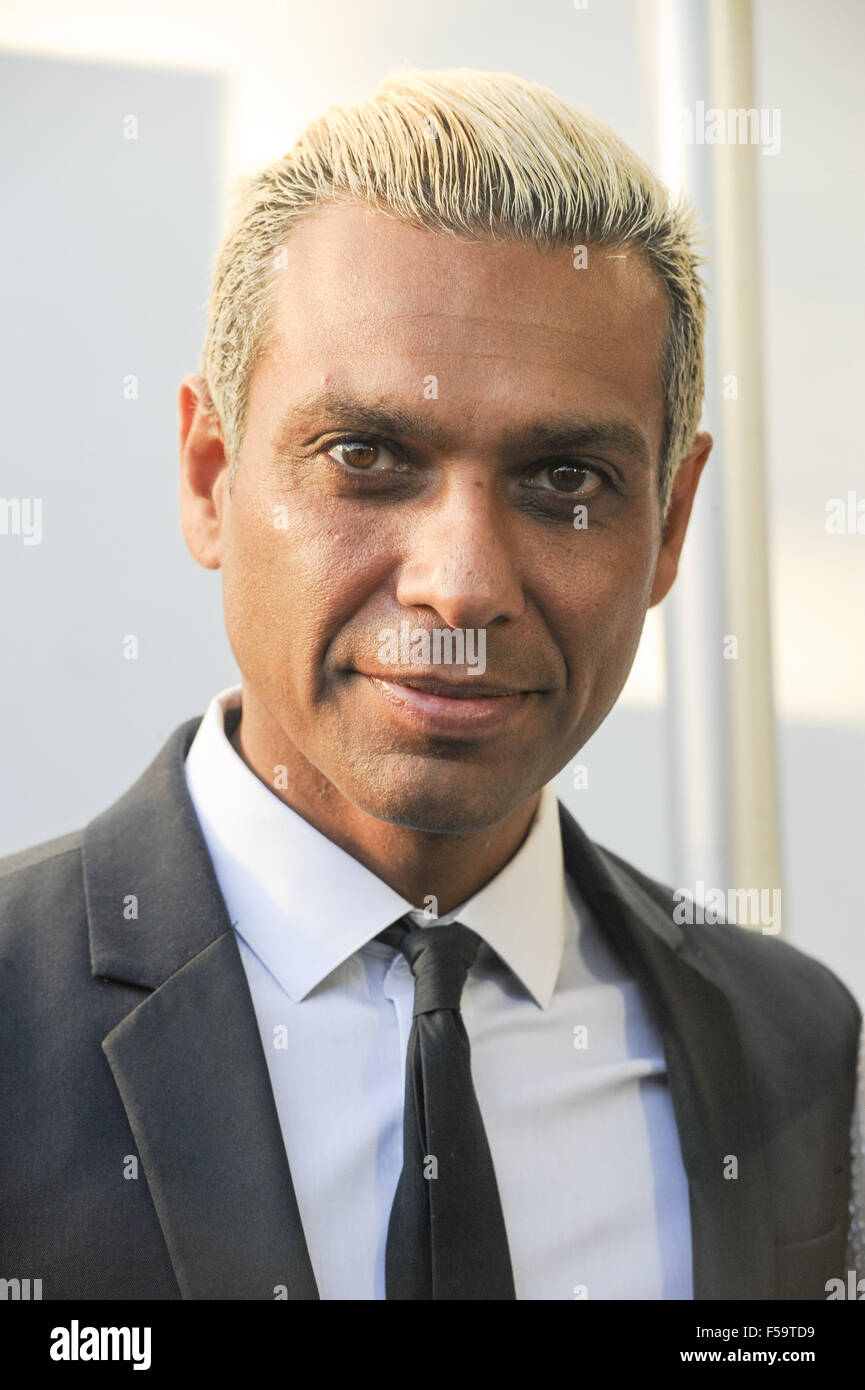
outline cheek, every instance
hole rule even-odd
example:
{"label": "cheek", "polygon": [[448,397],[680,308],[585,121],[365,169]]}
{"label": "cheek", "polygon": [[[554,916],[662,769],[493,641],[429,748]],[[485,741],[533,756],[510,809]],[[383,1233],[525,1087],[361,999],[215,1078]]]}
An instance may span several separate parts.
{"label": "cheek", "polygon": [[618,538],[597,535],[591,544],[585,539],[576,543],[567,569],[557,569],[555,583],[539,599],[555,640],[566,658],[571,688],[587,697],[590,689],[619,691],[632,664],[645,619],[654,568],[653,552],[642,536],[633,536],[627,546]]}
{"label": "cheek", "polygon": [[387,551],[380,522],[360,524],[335,508],[296,494],[280,502],[258,495],[253,502],[246,501],[233,510],[230,538],[223,564],[223,588],[226,623],[232,648],[245,675],[254,682],[253,665],[263,674],[269,667],[282,684],[314,685],[330,642],[356,614],[368,596],[382,582]]}

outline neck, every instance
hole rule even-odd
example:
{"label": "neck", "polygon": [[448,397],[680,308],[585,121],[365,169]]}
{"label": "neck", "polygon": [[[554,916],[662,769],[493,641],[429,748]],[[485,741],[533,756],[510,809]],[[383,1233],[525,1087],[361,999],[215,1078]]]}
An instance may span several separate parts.
{"label": "neck", "polygon": [[[430,907],[434,916],[442,915],[468,900],[498,873],[520,848],[532,823],[542,793],[536,792],[497,824],[477,832],[453,834],[413,829],[379,819],[350,802],[290,743],[275,759],[268,740],[260,737],[253,722],[243,718],[230,738],[233,747],[263,784],[315,828],[365,866],[418,909]],[[273,788],[272,769],[279,763],[287,767],[287,789]]]}

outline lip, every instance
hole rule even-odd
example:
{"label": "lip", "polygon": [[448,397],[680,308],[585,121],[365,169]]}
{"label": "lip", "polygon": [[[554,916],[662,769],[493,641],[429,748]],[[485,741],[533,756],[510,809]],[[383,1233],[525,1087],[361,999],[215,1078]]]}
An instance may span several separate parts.
{"label": "lip", "polygon": [[508,686],[498,682],[485,682],[470,675],[463,678],[450,679],[435,675],[375,673],[363,672],[371,679],[376,679],[391,685],[459,699],[473,699],[487,696],[494,697],[512,696],[531,692],[519,687]]}
{"label": "lip", "polygon": [[446,681],[439,678],[413,677],[400,681],[358,672],[377,699],[389,713],[419,731],[434,734],[477,736],[499,731],[519,717],[537,691],[518,690],[489,683],[472,683],[470,679],[458,681]]}

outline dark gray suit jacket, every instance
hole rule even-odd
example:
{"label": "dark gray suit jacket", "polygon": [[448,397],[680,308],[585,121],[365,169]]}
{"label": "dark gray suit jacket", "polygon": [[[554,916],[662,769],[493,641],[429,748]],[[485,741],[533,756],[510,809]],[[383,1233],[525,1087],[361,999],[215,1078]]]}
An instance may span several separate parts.
{"label": "dark gray suit jacket", "polygon": [[[318,1297],[248,987],[233,931],[186,787],[182,764],[200,719],[178,727],[140,781],[84,830],[0,861],[0,1278],[42,1279],[44,1299],[273,1299],[282,1286],[292,1300]],[[860,1010],[848,990],[823,966],[776,938],[732,926],[676,926],[671,892],[591,842],[561,807],[565,863],[610,941],[631,968],[661,1030],[690,1195],[694,1289],[696,1299],[824,1299],[827,1279],[844,1276],[852,1110]],[[738,1178],[723,1177],[728,1155],[738,1159]],[[138,901],[137,920],[123,914],[132,894]]]}

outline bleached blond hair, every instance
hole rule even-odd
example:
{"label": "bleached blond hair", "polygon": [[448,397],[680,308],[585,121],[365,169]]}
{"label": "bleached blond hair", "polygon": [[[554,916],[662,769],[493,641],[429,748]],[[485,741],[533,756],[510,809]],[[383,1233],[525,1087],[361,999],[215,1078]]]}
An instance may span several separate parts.
{"label": "bleached blond hair", "polygon": [[703,394],[705,302],[696,249],[697,227],[693,207],[672,194],[608,126],[573,107],[546,88],[510,75],[455,68],[447,71],[404,70],[389,75],[373,97],[351,107],[334,106],[305,128],[295,146],[280,158],[241,177],[214,271],[208,327],[200,365],[210,396],[209,408],[219,420],[233,486],[245,430],[248,392],[255,361],[270,342],[279,246],[301,219],[326,206],[347,202],[364,204],[416,226],[477,241],[516,242],[542,247],[587,245],[637,248],[666,288],[669,312],[661,369],[665,414],[659,474],[659,496],[666,510],[673,477],[698,428]]}

